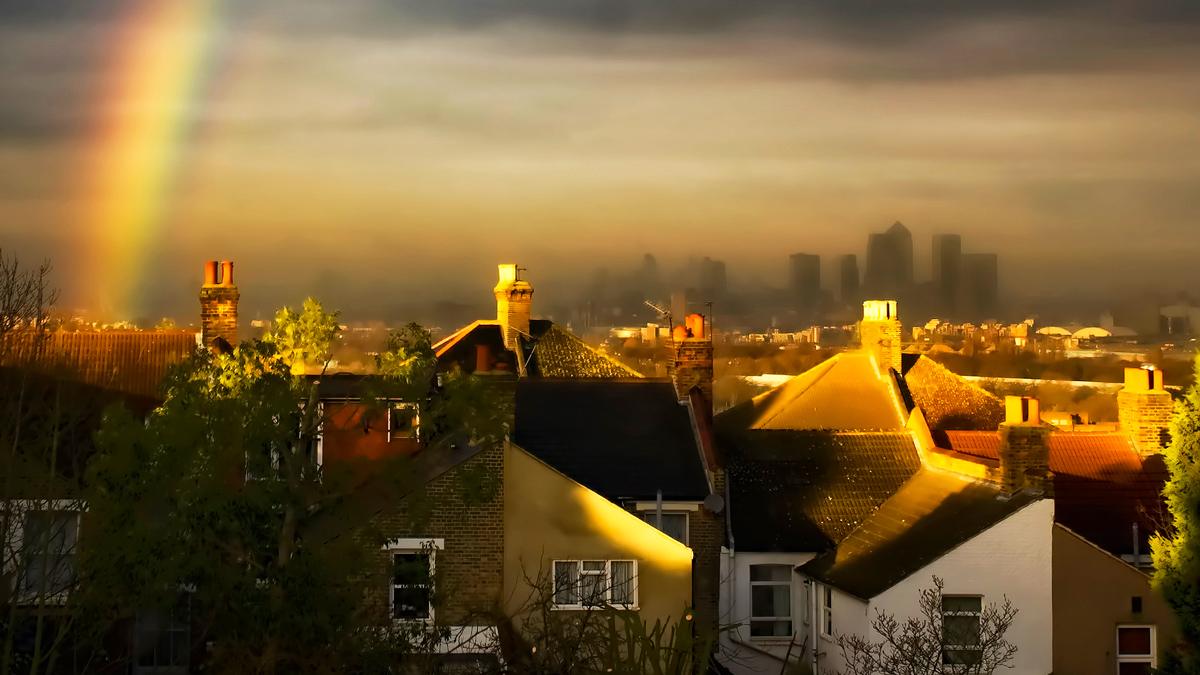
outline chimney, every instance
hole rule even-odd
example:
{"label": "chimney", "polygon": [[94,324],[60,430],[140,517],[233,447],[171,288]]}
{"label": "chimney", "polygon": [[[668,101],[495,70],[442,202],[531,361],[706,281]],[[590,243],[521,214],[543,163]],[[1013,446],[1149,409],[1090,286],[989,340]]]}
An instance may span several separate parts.
{"label": "chimney", "polygon": [[897,302],[893,300],[870,300],[863,303],[863,319],[860,325],[860,335],[862,348],[874,354],[881,368],[890,368],[900,372],[902,368],[901,361],[901,324],[898,317]]}
{"label": "chimney", "polygon": [[199,296],[201,308],[201,335],[204,346],[209,348],[228,349],[238,343],[238,317],[237,310],[240,294],[233,278],[233,263],[229,261],[207,261],[204,268],[204,281]]}
{"label": "chimney", "polygon": [[684,324],[673,327],[670,348],[673,356],[669,362],[669,373],[680,401],[687,400],[693,390],[698,390],[706,402],[711,415],[713,400],[713,380],[714,372],[712,336],[710,334],[711,325],[706,323],[705,317],[700,314],[691,314],[686,317]]}
{"label": "chimney", "polygon": [[1006,396],[1005,401],[1006,420],[999,427],[1000,442],[999,455],[999,480],[1005,493],[1012,494],[1026,488],[1045,493],[1049,485],[1049,457],[1048,438],[1050,431],[1041,421],[1038,400],[1030,397]]}
{"label": "chimney", "polygon": [[533,287],[526,281],[519,278],[519,273],[524,270],[515,264],[498,264],[499,280],[493,291],[497,302],[497,320],[501,328],[505,349],[516,351],[519,336],[529,336]]}
{"label": "chimney", "polygon": [[1140,455],[1144,457],[1162,452],[1170,444],[1169,429],[1173,413],[1173,399],[1165,389],[1163,372],[1151,366],[1140,368],[1125,368],[1125,384],[1118,394],[1119,427],[1129,435]]}

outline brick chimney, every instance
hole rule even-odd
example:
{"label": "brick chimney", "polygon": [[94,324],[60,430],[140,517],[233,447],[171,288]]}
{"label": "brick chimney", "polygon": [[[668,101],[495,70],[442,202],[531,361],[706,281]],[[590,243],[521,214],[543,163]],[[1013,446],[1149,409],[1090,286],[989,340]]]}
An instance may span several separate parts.
{"label": "brick chimney", "polygon": [[1048,437],[1051,429],[1041,423],[1038,399],[1008,395],[1005,399],[1006,418],[998,429],[1001,441],[999,451],[999,480],[1005,492],[1011,494],[1026,488],[1041,492],[1045,492],[1049,484],[1049,458]]}
{"label": "brick chimney", "polygon": [[240,294],[233,280],[233,263],[229,261],[207,261],[204,270],[204,282],[199,295],[201,310],[201,330],[203,344],[209,348],[227,349],[238,344],[238,315],[237,311]]}
{"label": "brick chimney", "polygon": [[703,315],[694,313],[687,316],[684,324],[673,327],[670,345],[672,359],[669,362],[669,373],[680,401],[688,399],[692,390],[698,390],[706,402],[710,413],[713,402],[713,381],[714,373],[713,344],[710,329]]}
{"label": "brick chimney", "polygon": [[1138,451],[1143,457],[1162,452],[1169,444],[1169,427],[1173,413],[1173,399],[1165,389],[1163,371],[1148,366],[1143,368],[1125,368],[1125,386],[1118,392],[1118,408],[1120,428],[1131,437]]}
{"label": "brick chimney", "polygon": [[499,280],[493,291],[497,304],[497,319],[501,329],[505,347],[510,350],[515,350],[517,346],[517,338],[521,335],[528,336],[530,332],[531,309],[533,290],[532,284],[519,278],[520,271],[525,271],[514,264],[499,264]]}
{"label": "brick chimney", "polygon": [[897,301],[891,300],[870,300],[863,303],[863,317],[860,327],[861,346],[875,355],[881,368],[901,371],[901,325],[898,315]]}

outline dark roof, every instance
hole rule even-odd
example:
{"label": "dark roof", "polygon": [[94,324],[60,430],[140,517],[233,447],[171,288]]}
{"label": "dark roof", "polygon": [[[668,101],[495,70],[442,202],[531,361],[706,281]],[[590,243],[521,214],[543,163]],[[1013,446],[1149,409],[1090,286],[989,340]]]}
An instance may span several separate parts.
{"label": "dark roof", "polygon": [[739,433],[717,432],[720,445],[729,455],[727,470],[731,498],[730,517],[735,546],[743,551],[823,551],[842,539],[878,508],[917,471],[921,463],[911,435],[904,432],[840,432],[752,430]]}
{"label": "dark roof", "polygon": [[1023,492],[1006,498],[997,486],[973,481],[945,472],[921,470],[875,512],[839,544],[836,550],[821,555],[798,568],[804,573],[862,599],[872,598],[972,538],[1037,500],[1041,496]]}
{"label": "dark roof", "polygon": [[35,338],[33,333],[15,333],[8,336],[11,348],[6,357],[7,365],[23,366],[33,360],[36,352],[40,348],[39,366],[52,368],[54,372],[96,387],[141,396],[158,396],[163,381],[171,367],[183,361],[197,351],[196,332],[181,330],[98,330],[94,331],[59,331],[46,334],[43,342]]}
{"label": "dark roof", "polygon": [[928,357],[909,354],[904,354],[902,359],[904,374],[903,378],[914,403],[920,407],[930,428],[935,430],[955,429],[995,430],[1004,419],[1003,404],[998,397],[977,386],[972,384]]}
{"label": "dark roof", "polygon": [[[1048,436],[1050,469],[1053,475],[1053,493],[1056,504],[1055,520],[1115,555],[1133,554],[1133,524],[1138,524],[1139,552],[1148,553],[1148,537],[1167,522],[1162,490],[1167,479],[1167,472],[1161,455],[1141,458],[1127,434],[1100,432],[1053,432]],[[935,435],[938,445],[960,454],[964,458],[991,461],[998,457],[1000,438],[997,432],[950,431]]]}
{"label": "dark roof", "polygon": [[710,493],[689,408],[678,401],[673,385],[668,381],[644,379],[616,380],[590,379],[527,379],[517,382],[513,441],[520,447],[567,476],[611,500],[634,499],[653,499],[660,488],[665,499],[702,500]]}
{"label": "dark roof", "polygon": [[434,347],[440,362],[445,365],[455,364],[469,372],[475,371],[477,346],[485,346],[500,369],[517,374],[523,365],[527,375],[533,377],[567,378],[638,378],[642,374],[589,346],[580,339],[551,321],[534,319],[530,323],[530,337],[520,339],[520,355],[505,348],[499,324],[494,321],[476,321],[438,342]]}

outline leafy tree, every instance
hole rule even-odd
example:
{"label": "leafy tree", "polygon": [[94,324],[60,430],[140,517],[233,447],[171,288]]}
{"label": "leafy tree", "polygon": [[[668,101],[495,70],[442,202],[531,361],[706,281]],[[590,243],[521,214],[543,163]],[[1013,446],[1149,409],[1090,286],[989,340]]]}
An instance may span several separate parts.
{"label": "leafy tree", "polygon": [[[879,610],[870,624],[879,641],[856,635],[839,635],[836,640],[845,661],[845,675],[943,675],[950,672],[959,675],[990,675],[1002,668],[1010,668],[1018,648],[1004,638],[1018,611],[1006,597],[1001,604],[986,604],[981,607],[977,622],[966,616],[966,621],[950,622],[944,614],[943,580],[934,575],[932,587],[919,590],[919,615],[902,620]],[[946,650],[948,645],[967,646],[967,649]]]}
{"label": "leafy tree", "polygon": [[1171,428],[1171,444],[1164,454],[1170,477],[1163,491],[1171,518],[1171,528],[1167,534],[1156,534],[1151,543],[1155,572],[1154,581],[1178,616],[1182,632],[1182,645],[1168,653],[1159,672],[1174,674],[1200,674],[1200,355],[1195,364],[1197,378],[1184,399],[1178,404]]}
{"label": "leafy tree", "polygon": [[[207,644],[205,659],[215,671],[260,672],[340,672],[392,662],[386,657],[415,649],[425,635],[393,628],[362,601],[362,584],[387,582],[365,578],[370,553],[378,550],[383,534],[367,530],[360,536],[306,540],[309,523],[335,517],[356,485],[356,473],[322,469],[314,458],[322,423],[317,378],[303,375],[315,367],[323,372],[338,334],[337,317],[310,298],[301,310],[281,309],[270,331],[261,339],[243,343],[228,354],[200,354],[170,375],[163,402],[145,421],[114,410],[98,433],[99,454],[89,467],[86,497],[90,510],[80,563],[85,575],[106,584],[82,583],[80,604],[92,625],[105,626],[135,611],[166,615],[185,606],[193,626],[192,650]],[[502,431],[479,426],[494,419],[484,414],[457,417],[459,392],[478,392],[460,376],[433,377],[434,361],[427,334],[415,326],[380,359],[387,365],[379,385],[421,402],[438,431],[430,434],[424,452],[435,452],[459,435],[486,440],[502,438]],[[380,462],[371,472],[400,491],[414,479],[404,459]],[[471,406],[487,406],[489,401],[475,398]]]}

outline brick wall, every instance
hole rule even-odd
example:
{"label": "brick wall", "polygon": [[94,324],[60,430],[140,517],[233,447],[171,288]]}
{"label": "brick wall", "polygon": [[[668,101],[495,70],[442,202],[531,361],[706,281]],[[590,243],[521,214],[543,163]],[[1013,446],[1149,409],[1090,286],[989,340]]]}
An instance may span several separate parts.
{"label": "brick wall", "polygon": [[[438,623],[444,625],[488,625],[501,597],[503,564],[503,449],[499,447],[480,453],[430,482],[420,491],[407,497],[394,507],[376,516],[372,524],[384,538],[444,539],[444,549],[435,553],[435,614]],[[368,602],[380,609],[387,611],[391,557],[387,551],[379,550],[374,577],[380,580],[367,590]],[[476,503],[481,490],[464,487],[476,482],[479,476],[484,476],[493,493],[482,503]]]}
{"label": "brick wall", "polygon": [[238,302],[241,295],[235,286],[203,286],[200,293],[202,338],[204,345],[210,347],[217,337],[223,338],[231,345],[236,345],[238,341]]}
{"label": "brick wall", "polygon": [[999,449],[999,480],[1004,490],[1010,493],[1026,488],[1043,491],[1049,488],[1048,474],[1048,439],[1049,429],[1041,424],[1000,424],[1001,445]]}
{"label": "brick wall", "polygon": [[[721,547],[725,544],[725,513],[715,514],[702,507],[690,522],[690,546],[694,552],[693,565],[693,605],[695,609],[695,622],[700,635],[711,635],[715,642],[719,619],[720,570]],[[715,494],[725,496],[725,470],[717,470],[714,475]]]}
{"label": "brick wall", "polygon": [[897,318],[888,320],[864,320],[860,325],[861,346],[875,354],[880,367],[884,369],[891,368],[898,372],[902,369],[901,358],[902,334],[901,323]]}
{"label": "brick wall", "polygon": [[1169,428],[1173,413],[1173,399],[1167,391],[1160,389],[1154,389],[1138,391],[1123,389],[1118,394],[1119,425],[1122,430],[1129,434],[1140,454],[1144,456],[1159,453],[1169,445]]}
{"label": "brick wall", "polygon": [[678,397],[682,400],[686,399],[693,388],[699,388],[710,405],[713,400],[713,345],[710,339],[685,339],[672,342],[673,359],[670,363],[670,376],[676,388]]}

